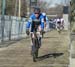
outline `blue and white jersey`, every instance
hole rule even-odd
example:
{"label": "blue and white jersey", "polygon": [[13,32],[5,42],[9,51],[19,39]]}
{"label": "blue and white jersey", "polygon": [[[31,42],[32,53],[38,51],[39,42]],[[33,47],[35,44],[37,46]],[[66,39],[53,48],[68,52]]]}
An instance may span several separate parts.
{"label": "blue and white jersey", "polygon": [[[37,19],[34,13],[30,16],[30,17],[26,25],[26,28],[30,28],[31,25],[33,20]],[[39,18],[41,24],[40,24],[42,29],[44,29],[44,18],[42,14],[41,15],[40,13]]]}

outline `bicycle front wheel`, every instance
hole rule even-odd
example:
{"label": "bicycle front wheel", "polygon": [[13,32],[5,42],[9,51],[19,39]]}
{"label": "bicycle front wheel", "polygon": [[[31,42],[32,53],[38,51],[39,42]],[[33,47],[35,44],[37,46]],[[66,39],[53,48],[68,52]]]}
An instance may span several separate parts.
{"label": "bicycle front wheel", "polygon": [[37,41],[36,39],[33,39],[33,44],[32,51],[33,61],[36,62],[36,58],[38,57],[38,52]]}

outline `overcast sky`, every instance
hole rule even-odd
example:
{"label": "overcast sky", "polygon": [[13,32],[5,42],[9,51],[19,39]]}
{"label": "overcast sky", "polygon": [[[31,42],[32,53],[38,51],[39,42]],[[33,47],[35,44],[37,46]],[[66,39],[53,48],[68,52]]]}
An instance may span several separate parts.
{"label": "overcast sky", "polygon": [[55,6],[55,4],[62,4],[60,3],[65,4],[69,2],[69,0],[42,0],[40,1],[45,1],[49,3],[50,2],[51,2],[53,3],[49,6]]}

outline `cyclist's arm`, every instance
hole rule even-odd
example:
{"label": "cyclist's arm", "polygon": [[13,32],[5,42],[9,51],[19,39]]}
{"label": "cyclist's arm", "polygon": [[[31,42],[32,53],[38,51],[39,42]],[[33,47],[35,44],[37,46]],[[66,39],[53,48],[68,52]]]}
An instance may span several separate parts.
{"label": "cyclist's arm", "polygon": [[41,28],[44,29],[44,18],[41,18]]}
{"label": "cyclist's arm", "polygon": [[46,24],[50,23],[49,22],[47,15],[46,18]]}
{"label": "cyclist's arm", "polygon": [[26,25],[26,28],[30,28],[31,23],[32,21],[32,17],[30,17]]}
{"label": "cyclist's arm", "polygon": [[26,24],[26,34],[29,35],[29,29],[31,25],[32,19],[31,15],[27,23]]}

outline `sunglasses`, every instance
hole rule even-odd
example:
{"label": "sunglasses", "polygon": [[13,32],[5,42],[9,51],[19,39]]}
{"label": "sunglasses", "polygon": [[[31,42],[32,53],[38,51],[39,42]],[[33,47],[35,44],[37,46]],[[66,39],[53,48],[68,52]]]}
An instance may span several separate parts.
{"label": "sunglasses", "polygon": [[34,14],[38,14],[40,13],[36,13]]}

